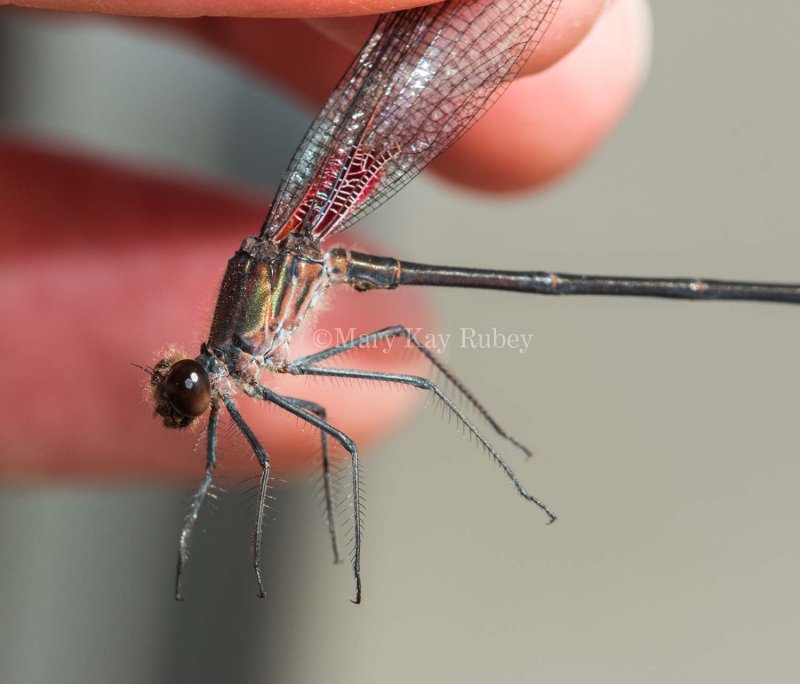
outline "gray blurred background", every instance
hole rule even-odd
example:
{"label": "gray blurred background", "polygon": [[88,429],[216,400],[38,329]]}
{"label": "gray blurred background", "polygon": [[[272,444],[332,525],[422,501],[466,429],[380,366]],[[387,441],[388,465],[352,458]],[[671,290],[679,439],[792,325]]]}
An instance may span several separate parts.
{"label": "gray blurred background", "polygon": [[[357,609],[348,602],[352,585],[347,569],[333,568],[318,509],[303,478],[279,489],[267,542],[269,598],[257,601],[245,552],[250,525],[236,496],[224,501],[193,557],[190,601],[177,606],[170,598],[177,524],[185,507],[186,491],[140,488],[0,489],[0,682],[7,683],[72,682],[578,682],[688,682],[796,681],[799,676],[800,597],[798,393],[798,312],[783,306],[535,298],[474,292],[433,292],[447,331],[466,326],[534,333],[530,352],[448,348],[448,362],[515,434],[534,447],[538,456],[528,464],[513,460],[523,480],[561,515],[558,524],[548,528],[513,493],[496,470],[433,410],[422,411],[409,427],[372,452],[368,461],[369,517],[363,563],[367,600]],[[712,3],[672,0],[655,6],[656,45],[650,81],[629,116],[607,145],[576,176],[536,197],[497,200],[465,194],[423,176],[361,227],[406,259],[474,265],[595,272],[797,280],[800,225],[797,201],[799,4],[772,0],[757,9],[747,0]],[[197,52],[102,21],[54,25],[28,13],[0,14],[3,130],[46,135],[127,157],[264,189],[265,202],[310,117],[281,96]],[[487,224],[517,225],[485,241]],[[69,95],[77,91],[94,106],[87,115]],[[146,117],[135,105],[146,99]]]}

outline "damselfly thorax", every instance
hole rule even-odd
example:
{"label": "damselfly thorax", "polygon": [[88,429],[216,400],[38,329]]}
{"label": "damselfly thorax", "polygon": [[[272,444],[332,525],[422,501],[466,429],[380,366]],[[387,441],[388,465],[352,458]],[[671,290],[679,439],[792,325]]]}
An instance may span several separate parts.
{"label": "damselfly thorax", "polygon": [[212,399],[233,396],[236,386],[250,396],[255,396],[263,369],[275,372],[287,372],[290,358],[290,344],[294,334],[331,285],[344,280],[350,253],[338,248],[325,255],[316,242],[300,235],[292,234],[279,244],[259,237],[248,237],[228,262],[220,288],[208,338],[196,359],[187,359],[177,355],[168,355],[156,364],[151,384],[158,413],[168,428],[184,428],[205,412]]}
{"label": "damselfly thorax", "polygon": [[293,335],[309,310],[314,307],[331,284],[323,253],[315,243],[300,236],[291,236],[281,247],[260,238],[248,238],[229,261],[220,290],[208,340],[208,349],[231,369],[238,369],[249,363],[273,366],[277,371],[285,366],[289,358],[289,345]]}
{"label": "damselfly thorax", "polygon": [[377,258],[336,247],[325,254],[318,243],[304,236],[292,234],[279,244],[260,237],[248,237],[228,262],[221,284],[207,342],[194,360],[170,354],[156,363],[151,381],[157,412],[168,428],[184,428],[205,412],[212,400],[233,395],[235,386],[250,396],[257,396],[263,370],[292,373],[290,344],[295,333],[327,290],[334,284],[347,284],[358,290],[395,287],[398,261],[390,258]]}

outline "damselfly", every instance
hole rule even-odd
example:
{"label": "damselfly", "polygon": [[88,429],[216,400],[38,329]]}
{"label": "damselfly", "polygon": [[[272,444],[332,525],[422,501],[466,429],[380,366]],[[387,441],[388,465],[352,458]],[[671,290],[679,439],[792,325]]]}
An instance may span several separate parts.
{"label": "damselfly", "polygon": [[171,355],[149,369],[156,413],[168,428],[185,428],[208,411],[206,470],[180,534],[175,598],[181,598],[181,579],[195,522],[210,488],[217,461],[218,421],[223,408],[252,448],[262,468],[252,558],[260,597],[265,594],[259,565],[270,462],[267,452],[237,410],[233,395],[238,391],[277,406],[319,430],[327,521],[335,559],[339,559],[331,491],[330,441],[337,442],[350,454],[355,603],[361,602],[361,535],[362,507],[358,448],[351,438],[329,422],[323,405],[277,393],[261,383],[262,372],[359,379],[414,387],[434,394],[490,454],[522,497],[536,505],[552,523],[556,518],[546,505],[527,491],[491,441],[448,395],[426,377],[334,367],[325,362],[354,348],[401,336],[452,384],[462,402],[473,406],[496,434],[527,454],[525,446],[506,433],[459,380],[406,328],[395,325],[298,359],[291,359],[290,341],[305,317],[331,286],[346,284],[358,290],[390,289],[403,285],[436,285],[497,289],[546,294],[614,295],[700,299],[731,299],[800,303],[800,285],[690,279],[659,279],[573,275],[544,272],[517,272],[432,266],[334,248],[324,252],[321,243],[354,224],[391,196],[469,129],[496,100],[535,50],[558,10],[559,0],[450,0],[444,3],[381,16],[372,34],[309,129],[283,179],[258,237],[247,238],[227,265],[208,339],[195,359]]}

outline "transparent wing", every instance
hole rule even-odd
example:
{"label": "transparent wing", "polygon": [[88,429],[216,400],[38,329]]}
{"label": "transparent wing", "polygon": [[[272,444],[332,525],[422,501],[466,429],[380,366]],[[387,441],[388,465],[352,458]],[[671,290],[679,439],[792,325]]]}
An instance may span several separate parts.
{"label": "transparent wing", "polygon": [[349,227],[388,199],[469,129],[495,101],[534,51],[557,11],[560,0],[452,0],[439,4],[382,15],[368,40],[308,130],[283,179],[260,233],[278,243],[293,233],[302,233],[318,241]]}

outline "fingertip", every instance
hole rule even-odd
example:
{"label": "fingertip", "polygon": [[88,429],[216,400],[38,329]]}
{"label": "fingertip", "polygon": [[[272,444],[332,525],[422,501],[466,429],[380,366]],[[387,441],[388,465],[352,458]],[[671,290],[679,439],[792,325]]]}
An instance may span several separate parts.
{"label": "fingertip", "polygon": [[181,18],[212,17],[265,18],[298,18],[366,15],[399,10],[430,3],[434,0],[327,0],[323,3],[316,0],[139,0],[133,2],[129,0],[13,0],[0,0],[0,5],[9,4],[30,8],[70,12],[98,13],[146,17]]}
{"label": "fingertip", "polygon": [[[542,29],[541,43],[523,69],[522,74],[536,73],[552,65],[577,46],[590,30],[607,4],[607,0],[560,0],[556,9],[547,12]],[[365,41],[375,22],[375,18],[371,16],[341,18],[345,14],[339,14],[331,18],[322,18],[310,19],[309,23],[328,38],[352,51],[357,50]],[[511,4],[505,4],[501,1],[497,3],[498,12],[520,11]],[[543,2],[530,11],[539,11]],[[430,4],[415,1],[415,5]],[[391,9],[400,9],[399,5]]]}
{"label": "fingertip", "polygon": [[546,72],[515,82],[504,96],[466,136],[433,165],[447,179],[473,188],[495,191],[517,191],[539,186],[556,178],[576,166],[604,140],[623,116],[641,85],[649,63],[651,27],[649,10],[645,0],[618,0],[611,5],[586,38],[574,51]]}
{"label": "fingertip", "polygon": [[608,5],[607,0],[561,0],[558,7],[539,44],[519,74],[520,77],[537,73],[549,68],[577,47],[589,33]]}

